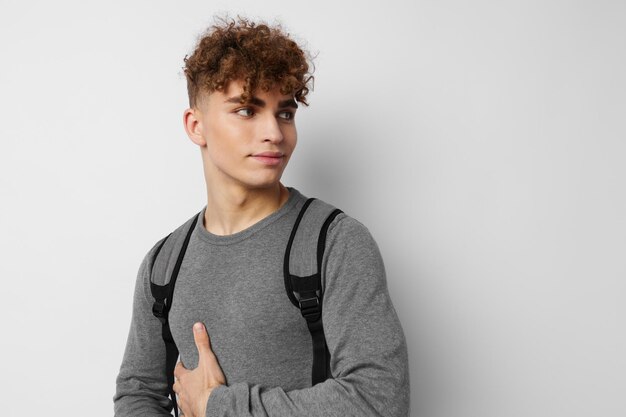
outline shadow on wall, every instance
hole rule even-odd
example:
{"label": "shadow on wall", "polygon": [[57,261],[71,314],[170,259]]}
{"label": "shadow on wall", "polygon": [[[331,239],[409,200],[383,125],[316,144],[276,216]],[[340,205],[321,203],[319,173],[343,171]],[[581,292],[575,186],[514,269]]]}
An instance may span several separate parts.
{"label": "shadow on wall", "polygon": [[[327,112],[310,124],[302,127],[298,144],[292,159],[292,170],[288,171],[291,181],[309,197],[319,197],[340,208],[348,214],[363,222],[372,233],[380,247],[385,264],[390,294],[403,327],[408,347],[411,388],[411,416],[444,417],[446,411],[453,408],[445,407],[450,389],[445,384],[451,367],[442,367],[441,353],[437,353],[442,338],[440,309],[448,307],[427,302],[432,290],[427,279],[429,273],[418,266],[428,262],[420,258],[427,255],[418,253],[415,238],[419,231],[402,228],[405,223],[392,216],[410,216],[411,206],[397,207],[393,202],[372,200],[384,196],[392,196],[399,192],[405,192],[412,180],[406,171],[409,167],[393,166],[393,158],[377,159],[381,141],[390,142],[389,138],[383,137],[383,126],[375,126],[375,115],[343,116],[340,121]],[[382,219],[380,214],[391,216],[391,220]],[[364,123],[362,119],[373,120]]]}
{"label": "shadow on wall", "polygon": [[359,129],[353,126],[358,125],[357,121],[339,123],[332,120],[324,120],[323,126],[316,126],[306,131],[306,135],[302,134],[291,162],[297,168],[290,172],[295,184],[299,184],[305,194],[314,197],[319,197],[349,213],[360,204],[364,204],[366,199],[371,197],[372,190],[365,181],[367,167],[367,149],[363,146],[357,146],[358,139],[363,136]]}

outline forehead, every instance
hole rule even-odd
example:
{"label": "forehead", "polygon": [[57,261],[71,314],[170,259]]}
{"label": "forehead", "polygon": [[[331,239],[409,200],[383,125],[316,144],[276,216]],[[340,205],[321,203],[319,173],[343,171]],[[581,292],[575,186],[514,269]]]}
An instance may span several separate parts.
{"label": "forehead", "polygon": [[[244,91],[244,86],[245,84],[243,80],[233,80],[227,84],[223,91],[214,91],[207,95],[222,99],[222,101],[235,98],[240,98]],[[277,85],[268,91],[258,88],[252,92],[252,96],[249,101],[254,104],[255,98],[266,101],[268,99],[274,99],[282,101],[287,99],[291,99],[295,95],[283,94],[280,91],[280,86]]]}
{"label": "forehead", "polygon": [[242,101],[244,82],[240,80],[236,80],[228,83],[224,91],[203,92],[199,95],[198,100],[199,107],[205,110],[209,108],[229,107],[242,104],[253,105],[260,107],[272,106],[276,105],[280,108],[290,108],[297,109],[298,105],[293,94],[289,95],[281,94],[279,85],[267,91],[260,89],[255,90],[252,95],[247,101]]}

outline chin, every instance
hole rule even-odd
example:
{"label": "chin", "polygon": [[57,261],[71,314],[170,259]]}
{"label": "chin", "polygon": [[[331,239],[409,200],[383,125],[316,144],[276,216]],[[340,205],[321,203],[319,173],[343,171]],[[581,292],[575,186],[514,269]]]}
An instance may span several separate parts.
{"label": "chin", "polygon": [[254,189],[259,189],[272,188],[278,186],[281,177],[276,178],[269,178],[265,179],[259,178],[251,179],[247,181],[241,181],[247,188]]}

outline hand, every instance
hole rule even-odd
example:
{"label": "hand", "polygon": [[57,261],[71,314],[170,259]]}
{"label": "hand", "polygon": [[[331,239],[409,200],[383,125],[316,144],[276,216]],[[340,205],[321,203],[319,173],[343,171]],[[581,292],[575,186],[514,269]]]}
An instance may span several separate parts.
{"label": "hand", "polygon": [[211,348],[209,337],[205,327],[201,322],[194,323],[193,330],[195,343],[197,348],[199,357],[198,366],[193,370],[187,370],[179,361],[174,370],[175,382],[173,386],[173,390],[177,395],[178,406],[185,417],[204,417],[206,414],[206,408],[209,397],[214,388],[226,384],[225,378],[220,366]]}

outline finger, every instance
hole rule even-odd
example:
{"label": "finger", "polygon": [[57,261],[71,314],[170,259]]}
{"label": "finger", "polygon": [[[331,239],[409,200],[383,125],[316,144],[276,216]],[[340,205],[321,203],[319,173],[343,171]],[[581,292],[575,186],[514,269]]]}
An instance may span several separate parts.
{"label": "finger", "polygon": [[205,327],[201,322],[196,322],[193,327],[194,339],[200,358],[204,355],[212,355],[212,352],[209,337]]}
{"label": "finger", "polygon": [[174,369],[174,377],[178,379],[185,374],[189,372],[179,360],[176,365]]}

